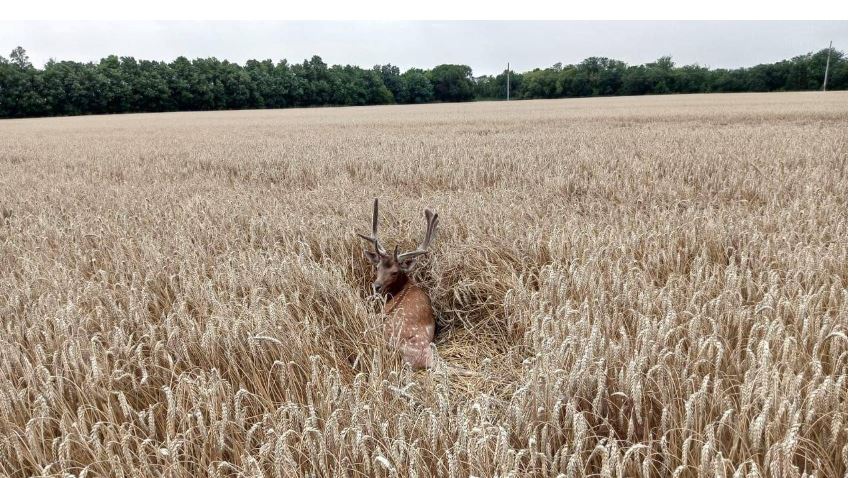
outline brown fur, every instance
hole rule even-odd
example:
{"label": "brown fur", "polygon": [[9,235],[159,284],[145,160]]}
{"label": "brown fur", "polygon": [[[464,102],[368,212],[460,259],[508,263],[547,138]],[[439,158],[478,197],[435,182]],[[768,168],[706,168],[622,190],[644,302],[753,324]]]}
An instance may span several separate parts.
{"label": "brown fur", "polygon": [[412,282],[404,271],[390,258],[393,263],[386,267],[378,266],[379,276],[388,269],[397,269],[393,282],[385,285],[383,289],[395,291],[391,294],[383,308],[386,318],[384,325],[384,336],[389,346],[402,352],[403,360],[411,365],[415,369],[430,368],[434,362],[430,346],[434,339],[435,321],[431,301],[426,291]]}
{"label": "brown fur", "polygon": [[431,348],[436,326],[431,302],[427,292],[410,280],[408,273],[418,256],[426,253],[437,224],[437,215],[430,210],[425,209],[426,225],[426,237],[416,250],[399,255],[397,246],[392,255],[382,248],[377,235],[378,221],[378,200],[375,199],[373,209],[372,234],[359,236],[373,244],[375,251],[365,250],[364,254],[376,270],[376,278],[372,285],[373,291],[389,296],[383,310],[386,316],[384,327],[384,336],[389,346],[402,352],[403,359],[415,369],[430,368],[433,364],[433,354]]}

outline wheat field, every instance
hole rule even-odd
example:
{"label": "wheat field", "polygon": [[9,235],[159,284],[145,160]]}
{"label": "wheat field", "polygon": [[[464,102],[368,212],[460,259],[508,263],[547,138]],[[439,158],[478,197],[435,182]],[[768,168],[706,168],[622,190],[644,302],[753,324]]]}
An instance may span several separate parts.
{"label": "wheat field", "polygon": [[[847,283],[848,137],[847,92],[582,99],[437,105],[132,115],[0,121],[0,476],[521,477],[714,477],[847,476]],[[412,249],[424,234],[423,208],[432,206],[442,218],[431,254],[416,268],[415,279],[429,289],[439,321],[434,370],[412,372],[381,341],[380,299],[368,294],[371,272],[355,232],[368,231],[373,196],[382,200],[381,233],[385,245]]]}

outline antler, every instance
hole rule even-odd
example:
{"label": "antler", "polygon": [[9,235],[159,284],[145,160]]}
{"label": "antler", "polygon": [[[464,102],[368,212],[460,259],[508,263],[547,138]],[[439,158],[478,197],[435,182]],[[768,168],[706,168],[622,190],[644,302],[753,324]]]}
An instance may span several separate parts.
{"label": "antler", "polygon": [[371,236],[367,236],[359,233],[357,235],[366,240],[372,243],[375,248],[376,253],[382,256],[386,256],[387,254],[386,250],[381,246],[379,241],[377,232],[378,228],[378,198],[375,198],[374,201],[373,211],[372,226],[372,231]]}
{"label": "antler", "polygon": [[438,223],[438,215],[429,209],[425,209],[426,225],[427,223],[425,237],[421,244],[417,248],[416,250],[398,255],[396,250],[396,259],[399,261],[407,260],[428,252],[427,249],[433,237],[434,232]]}

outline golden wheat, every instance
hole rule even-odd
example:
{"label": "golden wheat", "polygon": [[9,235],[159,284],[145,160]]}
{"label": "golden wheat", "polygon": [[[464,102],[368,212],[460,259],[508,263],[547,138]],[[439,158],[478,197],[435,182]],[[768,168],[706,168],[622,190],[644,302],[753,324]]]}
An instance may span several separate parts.
{"label": "golden wheat", "polygon": [[[708,95],[270,111],[159,114],[0,121],[0,474],[11,476],[471,476],[844,476],[847,472],[847,93]],[[422,208],[434,207],[442,217],[433,253],[415,272],[432,294],[440,324],[435,370],[413,373],[382,345],[378,304],[366,297],[371,275],[355,232],[368,228],[372,196],[383,199],[383,239],[411,248],[422,235]],[[458,377],[457,366],[475,373]]]}

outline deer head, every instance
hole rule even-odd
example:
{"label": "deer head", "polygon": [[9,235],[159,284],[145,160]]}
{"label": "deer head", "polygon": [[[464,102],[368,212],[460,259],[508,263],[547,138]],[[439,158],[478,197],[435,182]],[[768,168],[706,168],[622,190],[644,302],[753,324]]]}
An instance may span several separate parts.
{"label": "deer head", "polygon": [[438,215],[429,209],[425,209],[426,225],[425,237],[416,250],[400,254],[396,245],[392,254],[388,253],[380,243],[378,236],[378,199],[375,198],[373,207],[372,228],[371,237],[358,233],[358,235],[373,245],[374,251],[368,249],[364,250],[365,256],[376,269],[376,278],[372,285],[373,290],[377,293],[395,293],[402,289],[406,284],[408,280],[407,274],[419,256],[428,253],[427,249],[432,239],[434,231],[438,222]]}

